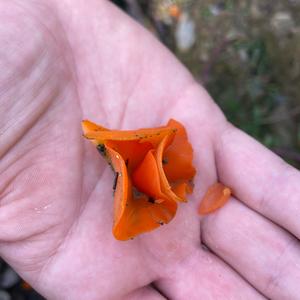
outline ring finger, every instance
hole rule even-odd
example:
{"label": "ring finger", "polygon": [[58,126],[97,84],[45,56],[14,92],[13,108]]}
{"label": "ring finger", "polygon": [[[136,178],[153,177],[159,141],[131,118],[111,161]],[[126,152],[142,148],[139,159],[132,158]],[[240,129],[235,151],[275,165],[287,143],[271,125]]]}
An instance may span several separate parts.
{"label": "ring finger", "polygon": [[269,298],[274,299],[299,299],[300,289],[300,247],[297,239],[283,229],[261,215],[250,209],[237,200],[232,199],[223,209],[216,213],[203,219],[201,228],[203,241],[212,251],[222,258],[256,288]]}

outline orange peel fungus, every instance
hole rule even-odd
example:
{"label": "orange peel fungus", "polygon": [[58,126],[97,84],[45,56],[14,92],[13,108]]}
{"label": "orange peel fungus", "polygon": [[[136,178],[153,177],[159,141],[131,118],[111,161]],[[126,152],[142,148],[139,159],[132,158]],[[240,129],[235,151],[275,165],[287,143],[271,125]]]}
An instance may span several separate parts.
{"label": "orange peel fungus", "polygon": [[196,171],[192,163],[193,157],[193,150],[189,142],[184,126],[177,121],[171,119],[166,126],[144,129],[123,131],[119,130],[110,130],[87,120],[82,121],[83,135],[92,142],[112,167],[115,173],[115,181],[113,185],[114,193],[114,212],[113,235],[118,240],[127,240],[141,234],[152,230],[170,222],[176,214],[178,203],[187,201],[187,194],[193,191],[192,181]]}
{"label": "orange peel fungus", "polygon": [[229,199],[231,195],[231,190],[223,184],[219,182],[216,183],[209,187],[203,198],[201,202],[198,210],[199,214],[204,215],[211,213],[222,207],[226,204]]}

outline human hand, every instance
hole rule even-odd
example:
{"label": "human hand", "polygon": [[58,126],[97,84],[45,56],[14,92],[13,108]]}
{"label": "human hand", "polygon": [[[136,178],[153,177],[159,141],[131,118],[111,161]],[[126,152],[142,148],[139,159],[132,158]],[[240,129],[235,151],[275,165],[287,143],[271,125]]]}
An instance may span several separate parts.
{"label": "human hand", "polygon": [[[0,31],[0,133],[0,179],[0,254],[19,274],[48,299],[165,299],[165,296],[171,299],[295,299],[299,296],[300,252],[296,237],[300,237],[299,202],[299,173],[253,140],[228,124],[222,114],[207,94],[169,52],[160,45],[152,36],[107,2],[72,0],[39,2],[21,1],[1,1],[0,16],[4,25]],[[112,235],[112,191],[113,175],[96,151],[81,135],[80,121],[85,117],[112,128],[137,128],[164,124],[172,116],[185,124],[195,153],[195,165],[198,171],[195,181],[195,190],[188,203],[180,205],[176,216],[170,224],[126,242],[116,241]],[[197,214],[197,207],[204,192],[217,178],[232,188],[235,196],[222,210],[202,219]],[[213,253],[202,248],[201,243],[205,244]]]}

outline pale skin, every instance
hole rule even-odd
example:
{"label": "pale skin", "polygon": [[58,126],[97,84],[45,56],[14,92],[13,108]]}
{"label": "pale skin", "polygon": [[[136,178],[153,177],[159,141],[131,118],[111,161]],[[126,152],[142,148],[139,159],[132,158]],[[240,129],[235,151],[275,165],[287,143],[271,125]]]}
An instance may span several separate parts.
{"label": "pale skin", "polygon": [[[150,34],[108,2],[97,0],[25,1],[0,1],[0,17],[2,24],[0,33],[0,255],[30,284],[48,299],[175,299],[299,299],[300,291],[300,217],[300,176],[298,171],[230,124],[206,92],[180,63]],[[170,224],[126,242],[115,241],[112,234],[113,201],[112,194],[113,174],[92,145],[81,136],[80,120],[87,118],[110,128],[129,129],[162,125],[171,117],[179,120],[186,126],[194,151],[194,163],[197,169],[194,192],[188,203],[180,205],[176,217]],[[197,216],[197,207],[208,186],[218,180],[233,188],[234,196],[224,208],[205,218]]]}

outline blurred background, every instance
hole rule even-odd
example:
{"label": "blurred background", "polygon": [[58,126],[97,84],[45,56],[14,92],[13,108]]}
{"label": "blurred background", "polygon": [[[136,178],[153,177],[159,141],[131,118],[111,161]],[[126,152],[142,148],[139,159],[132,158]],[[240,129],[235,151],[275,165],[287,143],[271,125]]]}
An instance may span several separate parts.
{"label": "blurred background", "polygon": [[114,2],[151,31],[184,63],[198,81],[203,84],[222,109],[227,117],[231,122],[257,139],[296,167],[300,168],[300,20],[300,0],[229,0],[225,1],[211,0],[131,0],[119,1]]}
{"label": "blurred background", "polygon": [[[198,81],[205,86],[231,122],[257,139],[299,169],[300,165],[300,32],[300,0],[229,0],[225,1],[201,0],[116,0],[112,1],[157,36],[187,67]],[[0,260],[0,300],[38,300],[43,298],[22,281],[12,269]]]}

